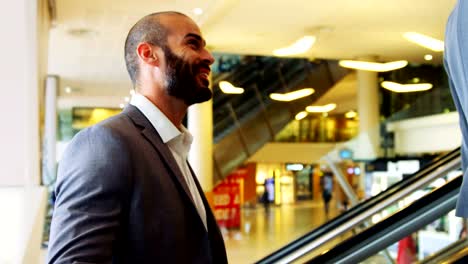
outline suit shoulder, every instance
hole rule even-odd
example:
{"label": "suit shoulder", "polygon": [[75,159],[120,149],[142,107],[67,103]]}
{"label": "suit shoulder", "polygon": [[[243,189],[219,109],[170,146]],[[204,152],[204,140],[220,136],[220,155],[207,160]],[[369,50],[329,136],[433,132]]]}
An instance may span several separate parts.
{"label": "suit shoulder", "polygon": [[124,136],[135,129],[135,127],[129,117],[121,113],[100,122],[92,126],[86,128],[80,131],[75,137],[79,138],[85,136],[101,136],[106,137],[112,139],[117,139],[122,140],[126,137]]}

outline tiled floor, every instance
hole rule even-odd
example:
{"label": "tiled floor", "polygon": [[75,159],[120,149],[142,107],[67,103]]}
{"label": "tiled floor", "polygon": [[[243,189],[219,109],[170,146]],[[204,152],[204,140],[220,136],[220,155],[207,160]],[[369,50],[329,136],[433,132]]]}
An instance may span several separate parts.
{"label": "tiled floor", "polygon": [[[327,221],[325,215],[322,202],[316,202],[308,201],[306,202],[299,202],[293,205],[283,205],[275,207],[270,207],[268,213],[263,207],[259,206],[254,209],[243,209],[240,230],[230,230],[225,232],[225,240],[229,262],[235,264],[252,263],[258,260],[295,239],[303,235]],[[338,211],[332,205],[330,215],[332,217],[336,215]]]}

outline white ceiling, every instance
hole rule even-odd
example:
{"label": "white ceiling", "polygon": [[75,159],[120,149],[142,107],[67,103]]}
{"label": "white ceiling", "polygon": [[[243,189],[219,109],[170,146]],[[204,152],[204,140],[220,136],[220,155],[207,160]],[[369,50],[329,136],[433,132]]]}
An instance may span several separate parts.
{"label": "white ceiling", "polygon": [[338,106],[330,113],[336,114],[337,113],[345,113],[351,110],[357,111],[357,85],[356,87],[357,77],[354,72],[349,74],[342,79],[331,89],[330,89],[315,102],[314,105],[325,105],[330,103],[334,103]]}
{"label": "white ceiling", "polygon": [[[177,10],[189,15],[200,24],[212,52],[224,52],[257,55],[271,55],[273,50],[289,45],[303,35],[317,35],[317,42],[305,56],[309,58],[345,59],[374,56],[383,61],[406,59],[412,62],[421,63],[425,54],[431,54],[435,57],[433,63],[441,63],[442,54],[433,52],[409,42],[402,37],[402,32],[415,31],[443,40],[445,23],[456,0],[292,0],[285,1],[273,0],[201,0],[197,1],[193,0],[82,0],[78,1],[56,0],[57,12],[56,26],[50,31],[49,73],[61,76],[61,87],[70,86],[74,89],[74,95],[109,95],[126,96],[131,86],[124,64],[123,53],[124,40],[129,29],[140,17],[153,12],[165,10]],[[198,17],[191,11],[196,7],[204,8],[204,13]]]}

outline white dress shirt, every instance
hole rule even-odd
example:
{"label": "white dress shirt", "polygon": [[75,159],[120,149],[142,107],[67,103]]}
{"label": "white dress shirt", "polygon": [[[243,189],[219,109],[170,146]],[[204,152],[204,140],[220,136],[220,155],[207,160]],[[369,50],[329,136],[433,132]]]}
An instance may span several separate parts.
{"label": "white dress shirt", "polygon": [[135,93],[131,99],[130,103],[139,109],[150,122],[162,138],[162,140],[169,148],[173,156],[176,161],[190,191],[197,210],[206,229],[207,229],[206,211],[202,200],[188,165],[187,157],[193,140],[192,136],[186,128],[182,124],[180,130],[150,101],[143,95]]}

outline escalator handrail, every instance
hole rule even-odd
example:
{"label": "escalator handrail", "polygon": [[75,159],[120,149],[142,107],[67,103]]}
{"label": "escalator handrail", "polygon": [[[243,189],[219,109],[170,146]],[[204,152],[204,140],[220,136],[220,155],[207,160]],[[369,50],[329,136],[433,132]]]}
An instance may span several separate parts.
{"label": "escalator handrail", "polygon": [[399,211],[380,222],[370,227],[335,246],[331,249],[320,255],[306,262],[307,264],[320,263],[358,263],[386,248],[392,244],[417,231],[455,208],[456,202],[462,181],[462,174],[443,185]]}
{"label": "escalator handrail", "polygon": [[433,254],[432,254],[421,261],[417,263],[420,264],[427,264],[448,263],[453,263],[446,260],[450,259],[461,251],[467,251],[463,253],[468,255],[468,242],[468,238],[462,238],[453,243]]}
{"label": "escalator handrail", "polygon": [[[298,258],[309,251],[322,245],[331,239],[357,226],[371,216],[410,193],[433,180],[439,177],[444,173],[456,168],[460,166],[460,147],[435,160],[410,177],[405,178],[378,195],[360,203],[349,210],[290,243],[284,247],[274,252],[260,260],[256,263],[274,263],[283,259],[289,259],[294,253],[294,259]],[[404,191],[409,185],[412,188]],[[436,170],[441,167],[446,168],[441,170]]]}

